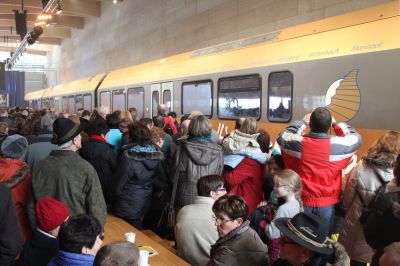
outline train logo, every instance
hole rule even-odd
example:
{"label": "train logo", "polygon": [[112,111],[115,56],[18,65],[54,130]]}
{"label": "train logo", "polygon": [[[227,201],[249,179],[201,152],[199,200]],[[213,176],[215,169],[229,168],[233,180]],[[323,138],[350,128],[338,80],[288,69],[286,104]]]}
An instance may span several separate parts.
{"label": "train logo", "polygon": [[333,82],[327,91],[325,98],[325,105],[330,111],[337,121],[341,121],[346,122],[350,120],[356,116],[360,108],[361,102],[361,96],[360,91],[358,87],[357,80],[358,69],[354,69],[347,74],[344,78],[341,78]]}

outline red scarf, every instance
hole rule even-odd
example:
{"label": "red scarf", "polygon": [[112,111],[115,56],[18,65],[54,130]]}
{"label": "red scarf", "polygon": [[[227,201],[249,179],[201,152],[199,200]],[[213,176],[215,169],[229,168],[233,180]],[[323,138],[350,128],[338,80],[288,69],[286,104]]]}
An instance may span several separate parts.
{"label": "red scarf", "polygon": [[106,143],[106,139],[104,137],[97,135],[89,135],[89,139],[98,140],[103,142]]}

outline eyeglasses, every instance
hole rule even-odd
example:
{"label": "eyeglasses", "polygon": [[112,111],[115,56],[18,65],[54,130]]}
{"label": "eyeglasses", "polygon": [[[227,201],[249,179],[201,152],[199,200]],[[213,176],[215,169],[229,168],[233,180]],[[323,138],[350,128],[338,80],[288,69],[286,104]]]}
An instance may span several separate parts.
{"label": "eyeglasses", "polygon": [[225,187],[221,187],[223,188],[219,188],[215,191],[223,191],[221,192],[226,191],[226,188]]}
{"label": "eyeglasses", "polygon": [[214,216],[212,217],[214,222],[218,224],[224,224],[230,221],[234,221],[232,220],[227,220],[223,218],[219,218],[219,217]]}
{"label": "eyeglasses", "polygon": [[287,238],[281,237],[280,240],[280,244],[281,246],[290,245],[299,245],[295,242],[294,242]]}

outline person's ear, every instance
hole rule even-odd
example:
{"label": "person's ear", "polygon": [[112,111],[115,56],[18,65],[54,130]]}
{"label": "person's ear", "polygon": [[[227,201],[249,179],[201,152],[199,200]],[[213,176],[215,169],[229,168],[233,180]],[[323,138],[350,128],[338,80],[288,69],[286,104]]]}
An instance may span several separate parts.
{"label": "person's ear", "polygon": [[243,222],[244,222],[242,218],[240,218],[240,217],[236,219],[237,222],[239,226],[243,224]]}
{"label": "person's ear", "polygon": [[214,191],[210,191],[209,196],[214,199],[216,199],[217,193]]}

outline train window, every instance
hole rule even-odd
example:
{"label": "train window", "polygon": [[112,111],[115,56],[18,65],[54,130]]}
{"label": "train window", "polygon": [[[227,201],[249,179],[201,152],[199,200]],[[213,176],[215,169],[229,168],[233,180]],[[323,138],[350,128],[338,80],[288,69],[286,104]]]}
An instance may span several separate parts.
{"label": "train window", "polygon": [[83,95],[76,95],[76,102],[75,106],[76,110],[75,110],[77,113],[78,109],[83,108]]}
{"label": "train window", "polygon": [[163,104],[165,104],[168,108],[167,114],[168,113],[171,111],[172,99],[171,90],[164,90],[163,93]]}
{"label": "train window", "polygon": [[72,114],[75,112],[75,96],[69,96],[68,103],[68,111],[71,115]]}
{"label": "train window", "polygon": [[55,98],[50,98],[49,101],[49,107],[54,109],[55,104],[54,99]]}
{"label": "train window", "polygon": [[114,90],[112,93],[112,101],[113,111],[118,111],[116,110],[122,111],[126,110],[125,101],[125,90],[123,89],[119,89],[121,90]]}
{"label": "train window", "polygon": [[153,114],[151,115],[156,116],[157,114],[157,108],[159,104],[159,91],[153,91],[152,94],[152,110]]}
{"label": "train window", "polygon": [[128,89],[127,98],[128,96],[128,109],[132,107],[136,108],[137,112],[137,119],[141,119],[144,115],[144,100],[145,102],[144,95],[144,88],[140,87],[138,88],[132,88]]}
{"label": "train window", "polygon": [[65,96],[63,97],[62,98],[62,112],[67,113],[68,113],[68,98],[69,97]]}
{"label": "train window", "polygon": [[85,110],[92,111],[92,95],[90,94],[86,94],[84,95],[83,96],[83,107]]}
{"label": "train window", "polygon": [[288,71],[278,72],[270,73],[268,80],[268,120],[272,122],[287,122],[291,120],[292,114],[292,96],[293,78],[293,74]]}
{"label": "train window", "polygon": [[234,119],[241,117],[251,117],[258,118],[260,117],[261,95],[261,80],[260,76],[256,74],[257,75],[251,75],[235,77],[223,78],[219,79],[218,84],[218,114],[219,118]]}
{"label": "train window", "polygon": [[104,91],[106,92],[101,92],[100,95],[100,106],[106,106],[110,108],[111,111],[110,105],[111,107],[111,93],[108,91]]}
{"label": "train window", "polygon": [[[195,110],[202,112],[205,116],[212,116],[212,80],[206,80],[204,81],[199,81],[183,83],[182,86],[182,113],[185,114],[189,113]],[[195,95],[197,97],[192,97]]]}
{"label": "train window", "polygon": [[54,105],[55,112],[58,112],[56,113],[60,112],[60,99],[59,97],[55,97],[54,100],[55,107]]}

